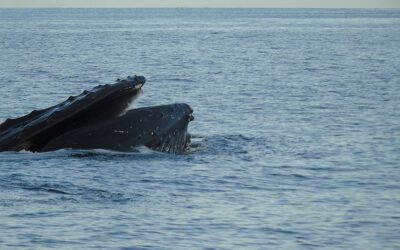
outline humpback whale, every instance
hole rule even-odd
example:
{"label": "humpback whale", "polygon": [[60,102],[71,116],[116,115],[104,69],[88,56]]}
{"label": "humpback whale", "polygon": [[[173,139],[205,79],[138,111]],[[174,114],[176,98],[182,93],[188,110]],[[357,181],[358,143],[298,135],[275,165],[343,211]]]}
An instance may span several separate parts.
{"label": "humpback whale", "polygon": [[180,103],[127,110],[129,105],[142,91],[142,87],[146,81],[144,76],[136,76],[119,79],[113,84],[99,85],[89,91],[85,90],[79,95],[70,97],[66,100],[54,106],[40,110],[35,110],[24,116],[13,119],[8,119],[0,125],[0,151],[19,151],[23,150],[35,152],[44,152],[62,149],[104,149],[120,151],[129,151],[138,146],[143,145],[158,151],[172,153],[180,153],[188,150],[190,142],[190,136],[187,132],[188,123],[193,120],[193,110],[188,104]]}

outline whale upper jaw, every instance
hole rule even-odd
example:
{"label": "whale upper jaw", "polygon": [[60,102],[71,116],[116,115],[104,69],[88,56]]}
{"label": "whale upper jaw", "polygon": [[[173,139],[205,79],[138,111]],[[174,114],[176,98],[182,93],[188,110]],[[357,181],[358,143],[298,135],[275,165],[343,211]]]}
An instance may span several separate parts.
{"label": "whale upper jaw", "polygon": [[[146,145],[154,149],[166,152],[182,152],[184,148],[183,144],[187,144],[188,139],[183,139],[179,136],[186,133],[187,125],[191,119],[193,110],[187,104],[175,104],[125,111],[134,98],[140,95],[142,87],[145,83],[145,78],[141,76],[135,76],[120,80],[113,84],[100,85],[77,96],[71,96],[66,101],[46,109],[34,111],[27,115],[19,118],[6,120],[0,127],[0,151],[17,151],[24,150],[36,152],[47,151],[63,148],[99,148],[117,150],[127,150],[132,147],[140,145]],[[84,131],[92,130],[92,134],[102,130],[109,136],[108,141],[84,140]],[[72,147],[71,142],[63,139],[68,135],[74,135],[75,143]],[[147,134],[152,135],[151,140],[144,141],[143,138],[147,138]],[[159,145],[170,145],[161,148]],[[129,133],[122,133],[117,131],[125,131]],[[138,139],[141,133],[142,139]],[[139,125],[142,120],[143,126]],[[134,137],[135,132],[139,135]]]}

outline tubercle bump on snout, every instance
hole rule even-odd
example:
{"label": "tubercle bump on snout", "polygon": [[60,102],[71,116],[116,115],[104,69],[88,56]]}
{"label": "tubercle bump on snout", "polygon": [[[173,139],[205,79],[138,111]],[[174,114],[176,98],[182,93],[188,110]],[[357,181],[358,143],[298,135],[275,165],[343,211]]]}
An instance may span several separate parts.
{"label": "tubercle bump on snout", "polygon": [[193,112],[194,112],[193,108],[187,104],[185,103],[178,103],[172,106],[172,113],[176,113],[174,114],[179,116],[177,117],[186,117],[187,121],[190,122],[194,120]]}
{"label": "tubercle bump on snout", "polygon": [[144,85],[146,81],[146,78],[143,76],[133,75],[135,76],[127,76],[126,78],[122,78],[122,79],[119,78],[115,81],[118,83],[122,82],[124,83],[128,82],[129,83],[133,83],[134,86],[140,86],[140,87]]}
{"label": "tubercle bump on snout", "polygon": [[188,122],[190,122],[194,120],[193,112],[194,112],[193,108],[187,104],[183,103],[185,104],[181,104],[184,110],[184,115],[185,113]]}

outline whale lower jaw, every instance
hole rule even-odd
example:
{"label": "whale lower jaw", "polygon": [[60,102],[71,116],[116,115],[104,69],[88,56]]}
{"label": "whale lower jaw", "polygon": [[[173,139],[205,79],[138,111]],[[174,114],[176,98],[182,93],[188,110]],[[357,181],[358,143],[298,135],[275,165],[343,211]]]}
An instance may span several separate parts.
{"label": "whale lower jaw", "polygon": [[[152,140],[148,143],[144,145],[152,150],[165,153],[178,154],[184,153],[189,151],[190,147],[191,137],[187,130],[187,126],[183,128],[175,129],[169,131],[161,137],[158,137]],[[127,144],[122,144],[118,142],[111,142],[107,145],[100,145],[95,142],[93,144],[79,145],[76,141],[71,143],[71,139],[68,141],[61,141],[57,139],[53,142],[51,142],[43,148],[40,152],[45,152],[57,150],[62,149],[102,149],[128,152],[129,151],[134,151],[137,147],[143,145],[134,140]],[[120,131],[114,131],[117,133],[124,133],[126,132]]]}
{"label": "whale lower jaw", "polygon": [[187,125],[185,128],[175,129],[164,135],[162,139],[157,139],[146,145],[148,147],[156,151],[168,153],[177,154],[189,151],[190,147],[190,136],[187,132]]}
{"label": "whale lower jaw", "polygon": [[186,151],[189,147],[190,139],[187,133],[188,123],[193,119],[192,114],[192,109],[186,104],[172,104],[160,106],[141,108],[127,111],[123,116],[96,123],[70,131],[59,136],[48,142],[44,147],[39,150],[41,152],[52,151],[62,149],[104,149],[120,151],[129,151],[138,146],[144,145],[152,149],[163,152],[174,153],[181,153]]}

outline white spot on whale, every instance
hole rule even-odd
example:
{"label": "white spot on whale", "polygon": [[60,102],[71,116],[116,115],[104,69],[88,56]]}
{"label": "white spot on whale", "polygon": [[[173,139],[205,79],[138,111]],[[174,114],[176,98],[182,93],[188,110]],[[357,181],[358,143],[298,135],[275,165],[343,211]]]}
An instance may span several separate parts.
{"label": "white spot on whale", "polygon": [[116,133],[121,133],[119,134],[128,133],[126,131],[116,130],[113,131]]}

